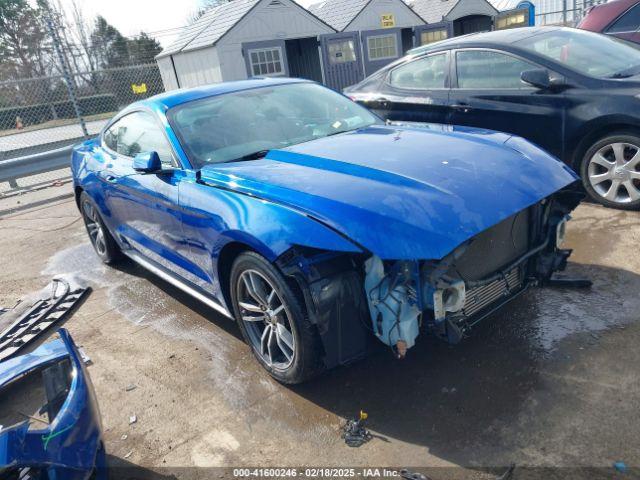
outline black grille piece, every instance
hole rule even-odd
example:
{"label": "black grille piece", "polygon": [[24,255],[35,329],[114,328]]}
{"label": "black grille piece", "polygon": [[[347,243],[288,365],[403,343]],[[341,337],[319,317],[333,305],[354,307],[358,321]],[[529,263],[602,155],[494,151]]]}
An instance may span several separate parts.
{"label": "black grille piece", "polygon": [[521,287],[522,283],[522,269],[519,267],[513,269],[503,277],[480,287],[474,288],[466,291],[466,295],[465,304],[463,308],[463,314],[467,317],[471,317],[496,301],[513,293]]}
{"label": "black grille piece", "polygon": [[92,290],[88,287],[72,289],[67,281],[63,279],[54,279],[52,284],[51,297],[39,300],[4,331],[0,335],[0,362],[16,355],[30,343],[42,335],[49,329],[67,319],[84,298]]}

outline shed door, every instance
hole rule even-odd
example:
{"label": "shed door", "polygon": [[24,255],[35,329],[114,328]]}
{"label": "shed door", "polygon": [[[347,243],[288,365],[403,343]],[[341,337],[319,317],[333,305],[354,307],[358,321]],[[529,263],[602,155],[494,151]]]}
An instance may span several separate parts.
{"label": "shed door", "polygon": [[423,25],[414,27],[414,43],[416,47],[432,43],[449,38],[454,35],[453,34],[452,22],[440,22],[427,25]]}
{"label": "shed door", "polygon": [[271,76],[289,76],[289,70],[286,51],[285,40],[271,40],[269,41],[242,43],[242,49],[248,77]]}
{"label": "shed door", "polygon": [[344,33],[328,34],[319,36],[321,46],[324,75],[324,83],[330,88],[339,91],[358,82],[364,78],[361,57],[360,43],[357,32],[342,32]]}
{"label": "shed door", "polygon": [[402,56],[402,40],[401,29],[397,28],[388,28],[361,32],[364,55],[365,74],[368,76],[386,65],[394,61]]}

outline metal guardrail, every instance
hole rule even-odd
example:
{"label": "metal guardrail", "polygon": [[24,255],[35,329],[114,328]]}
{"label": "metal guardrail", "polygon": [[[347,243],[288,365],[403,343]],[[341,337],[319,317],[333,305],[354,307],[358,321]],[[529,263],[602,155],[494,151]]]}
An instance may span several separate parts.
{"label": "metal guardrail", "polygon": [[14,186],[17,179],[29,176],[61,169],[70,166],[70,161],[73,145],[45,152],[21,157],[2,161],[0,163],[0,182],[8,182]]}

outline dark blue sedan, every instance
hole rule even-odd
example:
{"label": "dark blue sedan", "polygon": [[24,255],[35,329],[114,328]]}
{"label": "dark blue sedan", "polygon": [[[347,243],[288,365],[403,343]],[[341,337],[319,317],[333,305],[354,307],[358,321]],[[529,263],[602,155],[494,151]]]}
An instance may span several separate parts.
{"label": "dark blue sedan", "polygon": [[491,131],[416,124],[387,124],[346,97],[311,82],[287,79],[257,79],[165,94],[130,106],[110,121],[99,137],[75,147],[72,166],[76,197],[95,251],[109,265],[125,255],[230,318],[234,318],[258,360],[279,382],[298,383],[323,370],[361,358],[368,351],[370,340],[376,337],[402,358],[422,330],[456,343],[477,322],[531,286],[544,285],[555,271],[563,269],[571,251],[561,249],[568,215],[581,199],[575,188],[576,176],[568,167],[522,138]]}

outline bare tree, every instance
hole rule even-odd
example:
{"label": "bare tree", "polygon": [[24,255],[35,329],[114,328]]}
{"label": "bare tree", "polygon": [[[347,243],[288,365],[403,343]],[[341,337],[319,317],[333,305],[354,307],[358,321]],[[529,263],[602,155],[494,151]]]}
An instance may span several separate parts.
{"label": "bare tree", "polygon": [[97,67],[97,62],[92,50],[90,40],[90,23],[85,16],[81,4],[75,0],[71,0],[71,7],[70,18],[72,22],[72,26],[71,31],[82,53],[89,71],[94,71]]}
{"label": "bare tree", "polygon": [[190,24],[195,22],[201,17],[209,10],[214,7],[218,6],[225,3],[229,3],[235,0],[205,0],[200,4],[202,5],[200,8],[193,12],[188,16],[188,21]]}

